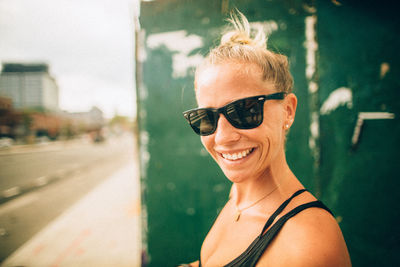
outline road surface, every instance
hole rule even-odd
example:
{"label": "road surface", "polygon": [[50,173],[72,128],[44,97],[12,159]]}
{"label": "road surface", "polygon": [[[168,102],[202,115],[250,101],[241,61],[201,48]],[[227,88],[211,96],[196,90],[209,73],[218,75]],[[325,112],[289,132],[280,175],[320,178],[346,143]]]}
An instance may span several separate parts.
{"label": "road surface", "polygon": [[13,196],[12,199],[0,205],[0,263],[8,256],[70,207],[121,167],[134,160],[135,153],[133,144],[134,140],[132,136],[126,136],[118,139],[112,139],[100,144],[81,141],[68,144],[49,145],[33,149],[24,149],[20,151],[7,153],[3,152],[0,155],[0,192],[14,194],[27,186],[37,185],[32,190]]}

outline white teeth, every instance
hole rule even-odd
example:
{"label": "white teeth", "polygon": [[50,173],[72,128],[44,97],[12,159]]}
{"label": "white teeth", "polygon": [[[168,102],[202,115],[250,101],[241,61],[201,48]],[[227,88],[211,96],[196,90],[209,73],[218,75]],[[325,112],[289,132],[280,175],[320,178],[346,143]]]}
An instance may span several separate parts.
{"label": "white teeth", "polygon": [[225,153],[222,154],[223,158],[230,160],[235,160],[240,159],[245,157],[251,153],[252,149],[247,149],[247,150],[240,152],[231,154]]}

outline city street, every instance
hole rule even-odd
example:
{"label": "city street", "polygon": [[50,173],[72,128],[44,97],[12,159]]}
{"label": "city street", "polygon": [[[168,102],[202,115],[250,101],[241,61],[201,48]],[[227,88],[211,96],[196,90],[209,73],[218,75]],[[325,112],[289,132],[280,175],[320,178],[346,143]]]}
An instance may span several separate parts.
{"label": "city street", "polygon": [[[12,253],[72,206],[105,181],[116,172],[125,166],[133,167],[135,160],[134,138],[130,134],[123,137],[109,139],[101,143],[94,143],[83,140],[51,144],[46,144],[28,148],[0,152],[0,190],[3,194],[4,203],[0,205],[0,262],[4,261]],[[138,193],[138,182],[131,195],[137,197]],[[78,223],[80,218],[74,218]]]}

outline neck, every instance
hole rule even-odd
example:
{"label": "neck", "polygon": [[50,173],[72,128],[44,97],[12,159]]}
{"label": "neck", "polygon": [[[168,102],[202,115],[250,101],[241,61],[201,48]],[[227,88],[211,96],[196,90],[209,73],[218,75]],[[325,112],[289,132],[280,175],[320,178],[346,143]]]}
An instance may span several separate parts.
{"label": "neck", "polygon": [[285,194],[286,185],[290,183],[290,180],[297,180],[287,164],[286,160],[283,152],[283,157],[273,162],[265,172],[252,179],[246,179],[246,181],[241,183],[234,183],[232,187],[231,196],[232,201],[237,207],[241,207],[252,204],[267,195],[266,199],[281,198],[282,195]]}

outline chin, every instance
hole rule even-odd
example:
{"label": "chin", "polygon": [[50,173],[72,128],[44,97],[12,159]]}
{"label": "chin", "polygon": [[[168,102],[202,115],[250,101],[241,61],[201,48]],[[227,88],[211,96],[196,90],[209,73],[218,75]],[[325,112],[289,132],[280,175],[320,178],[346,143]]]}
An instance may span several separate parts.
{"label": "chin", "polygon": [[227,179],[234,183],[239,183],[243,182],[247,178],[252,177],[248,174],[243,174],[235,173],[231,171],[223,171]]}

